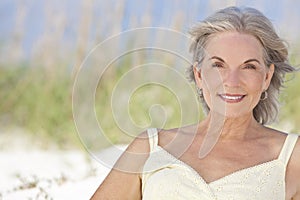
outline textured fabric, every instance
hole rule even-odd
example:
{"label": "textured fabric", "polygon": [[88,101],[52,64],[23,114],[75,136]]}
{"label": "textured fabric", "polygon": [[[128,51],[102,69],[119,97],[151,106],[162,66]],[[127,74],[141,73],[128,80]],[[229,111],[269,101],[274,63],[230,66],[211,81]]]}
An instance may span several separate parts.
{"label": "textured fabric", "polygon": [[156,129],[148,129],[149,142],[151,151],[150,155],[145,164],[142,175],[142,186],[143,200],[169,200],[186,199],[191,200],[195,199],[206,200],[264,200],[268,199],[277,200],[285,200],[285,175],[286,167],[298,137],[296,134],[288,134],[278,158],[271,161],[240,170],[214,181],[210,183],[206,183],[204,179],[191,167],[167,152],[162,147],[158,146],[158,138]]}

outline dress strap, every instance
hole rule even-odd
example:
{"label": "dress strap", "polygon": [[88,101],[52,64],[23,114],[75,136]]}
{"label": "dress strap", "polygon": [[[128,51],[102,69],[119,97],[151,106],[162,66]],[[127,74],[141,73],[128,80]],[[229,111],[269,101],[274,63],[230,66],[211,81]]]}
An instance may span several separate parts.
{"label": "dress strap", "polygon": [[296,143],[298,138],[298,135],[296,134],[288,134],[286,138],[283,146],[279,156],[279,159],[283,161],[286,166],[290,158]]}
{"label": "dress strap", "polygon": [[158,132],[156,128],[149,128],[148,130],[147,128],[148,139],[149,137],[150,152],[152,152],[154,148],[158,145]]}

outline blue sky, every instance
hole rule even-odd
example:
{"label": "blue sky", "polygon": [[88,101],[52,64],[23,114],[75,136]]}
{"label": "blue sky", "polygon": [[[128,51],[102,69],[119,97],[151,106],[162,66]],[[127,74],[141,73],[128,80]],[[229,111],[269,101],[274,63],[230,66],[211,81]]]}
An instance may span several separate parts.
{"label": "blue sky", "polygon": [[[144,26],[143,21],[143,15],[147,12],[152,19],[150,26],[171,27],[174,22],[174,17],[178,11],[181,11],[186,20],[180,31],[186,32],[193,23],[202,19],[209,14],[216,10],[228,5],[249,6],[260,9],[274,24],[277,30],[284,36],[293,40],[300,35],[300,13],[297,8],[300,8],[300,1],[290,0],[283,1],[281,0],[258,0],[254,1],[248,0],[221,0],[217,1],[199,0],[190,0],[186,1],[174,0],[156,0],[152,1],[136,0],[125,0],[121,21],[123,30]],[[2,0],[0,3],[0,42],[5,45],[9,45],[9,40],[11,40],[11,34],[17,29],[23,27],[16,27],[16,17],[20,10],[18,10],[21,2],[26,11],[26,16],[24,24],[23,46],[26,51],[31,51],[34,45],[44,33],[47,28],[47,13],[50,9],[53,15],[62,13],[66,18],[66,28],[64,34],[64,40],[70,43],[74,42],[77,34],[78,24],[80,20],[82,5],[82,0],[53,0],[49,1],[43,0]],[[107,37],[110,33],[111,24],[108,21],[116,14],[112,9],[122,1],[116,0],[107,1],[103,0],[95,0],[93,7],[93,22],[90,34],[94,34],[99,26],[104,26],[103,30],[107,30]],[[137,21],[136,25],[132,25],[131,20],[134,17]]]}

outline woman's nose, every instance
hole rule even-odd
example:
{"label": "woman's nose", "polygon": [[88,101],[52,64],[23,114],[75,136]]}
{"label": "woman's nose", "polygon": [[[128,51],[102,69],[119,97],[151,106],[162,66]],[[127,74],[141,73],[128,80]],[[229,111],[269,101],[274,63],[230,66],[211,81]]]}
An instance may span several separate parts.
{"label": "woman's nose", "polygon": [[240,86],[240,78],[241,78],[239,73],[238,70],[228,70],[226,74],[225,73],[225,77],[223,77],[223,82],[224,86],[231,87],[236,87]]}

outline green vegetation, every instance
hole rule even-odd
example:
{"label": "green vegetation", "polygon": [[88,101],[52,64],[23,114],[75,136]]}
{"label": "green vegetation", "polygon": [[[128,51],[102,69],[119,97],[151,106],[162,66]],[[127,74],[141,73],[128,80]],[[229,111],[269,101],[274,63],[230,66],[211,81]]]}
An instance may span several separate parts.
{"label": "green vegetation", "polygon": [[[274,126],[282,130],[283,131],[288,131],[298,133],[300,134],[300,123],[299,125],[300,117],[300,95],[299,91],[300,79],[300,72],[295,73],[297,74],[287,76],[286,80],[285,87],[284,87],[280,97],[281,108],[279,113],[279,117],[278,124],[274,124]],[[284,130],[287,129],[289,130]]]}
{"label": "green vegetation", "polygon": [[[72,107],[72,93],[74,77],[71,71],[75,72],[88,53],[88,49],[97,46],[99,42],[110,41],[105,49],[89,61],[100,66],[101,61],[114,55],[118,55],[115,61],[99,82],[95,96],[95,103],[94,108],[99,124],[106,136],[113,143],[125,143],[129,141],[144,128],[151,126],[170,128],[197,122],[204,114],[195,115],[195,110],[190,109],[192,94],[188,94],[179,79],[171,77],[169,73],[154,74],[163,78],[170,78],[169,83],[173,85],[176,91],[172,91],[160,85],[142,85],[134,90],[127,102],[117,103],[113,106],[120,106],[114,113],[111,104],[111,98],[114,88],[118,82],[131,67],[151,63],[159,63],[176,68],[189,65],[181,57],[171,53],[178,48],[187,49],[184,41],[179,41],[176,35],[166,34],[162,31],[145,33],[131,38],[126,33],[113,42],[107,39],[125,30],[137,27],[155,27],[167,23],[167,28],[186,33],[191,21],[198,21],[201,16],[206,16],[211,10],[215,10],[216,3],[211,3],[207,6],[196,5],[191,9],[178,2],[174,4],[174,9],[170,12],[165,12],[159,21],[150,8],[155,7],[154,3],[149,3],[144,7],[145,11],[138,15],[134,12],[126,12],[128,8],[125,1],[116,4],[102,2],[99,9],[94,2],[81,0],[74,25],[74,17],[70,17],[64,8],[56,10],[51,3],[43,5],[45,10],[50,11],[39,20],[42,25],[39,36],[32,32],[35,23],[26,24],[33,19],[30,13],[36,11],[30,4],[16,3],[16,10],[20,11],[12,14],[14,28],[7,32],[10,36],[6,38],[0,38],[0,48],[1,52],[0,61],[0,131],[18,128],[24,129],[24,134],[29,134],[38,140],[46,147],[50,143],[57,144],[60,148],[73,147],[82,147],[82,143],[78,136],[73,118]],[[282,108],[280,112],[279,122],[272,125],[284,131],[291,131],[300,133],[300,95],[298,87],[300,83],[300,77],[299,72],[292,81],[288,81],[281,96]],[[97,147],[102,144],[91,129],[91,133],[82,133],[85,140],[85,145],[89,147]],[[171,51],[144,49],[134,49],[141,44],[158,44],[162,42]],[[300,64],[299,51],[299,42],[293,41],[292,64]],[[122,56],[118,54],[119,50],[126,47],[132,52]],[[290,20],[288,15],[277,22],[284,23]],[[34,42],[30,48],[26,47],[29,37]],[[284,13],[289,13],[290,7],[287,0]],[[182,117],[182,111],[187,111],[190,115]],[[293,33],[295,26],[289,26],[293,28],[285,30]],[[149,75],[145,73],[141,78],[146,79]],[[132,130],[133,125],[140,128]],[[178,100],[177,93],[182,94]],[[24,63],[24,59],[28,59],[28,63]],[[124,13],[130,14],[124,18]],[[263,11],[268,10],[267,6]],[[278,24],[282,28],[286,27]],[[140,77],[140,73],[135,77]]]}
{"label": "green vegetation", "polygon": [[[69,71],[63,71],[58,67],[50,72],[44,68],[32,68],[28,66],[9,68],[4,67],[0,68],[0,87],[1,91],[0,118],[0,122],[2,129],[6,128],[22,128],[36,137],[46,144],[50,141],[62,148],[79,146],[81,141],[78,137],[73,119],[72,110],[72,94],[73,80]],[[127,117],[128,123],[132,123],[139,127],[145,128],[151,125],[161,127],[162,124],[160,120],[164,121],[163,128],[169,128],[176,127],[185,122],[180,117],[181,108],[175,94],[160,86],[145,85],[134,92],[130,98],[128,104],[123,106],[128,107],[128,117],[119,113],[113,113],[123,119]],[[107,136],[112,143],[125,143],[131,141],[132,137],[128,137],[121,129],[125,127],[120,126],[116,122],[111,110],[111,97],[114,86],[123,74],[126,67],[116,69],[115,74],[106,75],[97,89],[95,109],[99,123]],[[85,139],[93,142],[92,146],[99,146],[100,141],[93,141],[93,136]],[[162,107],[155,108],[151,109],[152,104],[158,104]],[[88,132],[83,137],[89,137]],[[195,119],[191,118],[190,122]]]}
{"label": "green vegetation", "polygon": [[[0,122],[2,128],[10,128],[19,127],[33,134],[33,136],[40,138],[46,143],[51,141],[60,147],[64,148],[69,146],[78,148],[81,144],[77,134],[72,115],[72,92],[73,80],[69,71],[59,70],[64,68],[58,67],[50,72],[43,68],[33,68],[25,65],[21,67],[8,68],[4,67],[0,68]],[[130,137],[124,133],[124,124],[134,124],[139,127],[144,128],[151,126],[161,126],[163,121],[163,128],[170,128],[186,124],[195,122],[195,116],[186,120],[181,118],[181,111],[182,107],[175,94],[162,86],[154,85],[145,85],[136,89],[131,95],[127,105],[124,105],[128,111],[127,113],[114,113],[122,119],[127,119],[130,115],[130,119],[122,125],[116,122],[111,109],[111,96],[115,85],[124,73],[127,67],[115,68],[116,71],[110,72],[99,83],[96,94],[96,102],[95,109],[98,120],[101,127],[105,132],[112,143],[122,143],[130,141]],[[298,87],[300,84],[300,75],[298,72],[293,79],[287,82],[284,90],[281,96],[282,107],[279,118],[279,122],[274,124],[275,127],[280,129],[300,133],[300,111],[299,107],[300,103],[300,95]],[[93,145],[97,145],[100,142],[95,140]],[[157,103],[161,106],[155,107],[151,107]],[[189,97],[182,102],[189,102]],[[291,75],[286,78],[291,79]],[[180,87],[179,82],[176,87]],[[156,117],[160,120],[155,121]]]}
{"label": "green vegetation", "polygon": [[0,116],[1,128],[9,128],[20,127],[32,133],[36,137],[40,138],[45,144],[50,139],[60,146],[74,145],[76,142],[75,131],[72,118],[71,99],[71,81],[69,76],[62,72],[56,72],[51,74],[42,68],[34,69],[27,66],[22,67],[8,68],[0,68],[0,87],[1,93]]}

